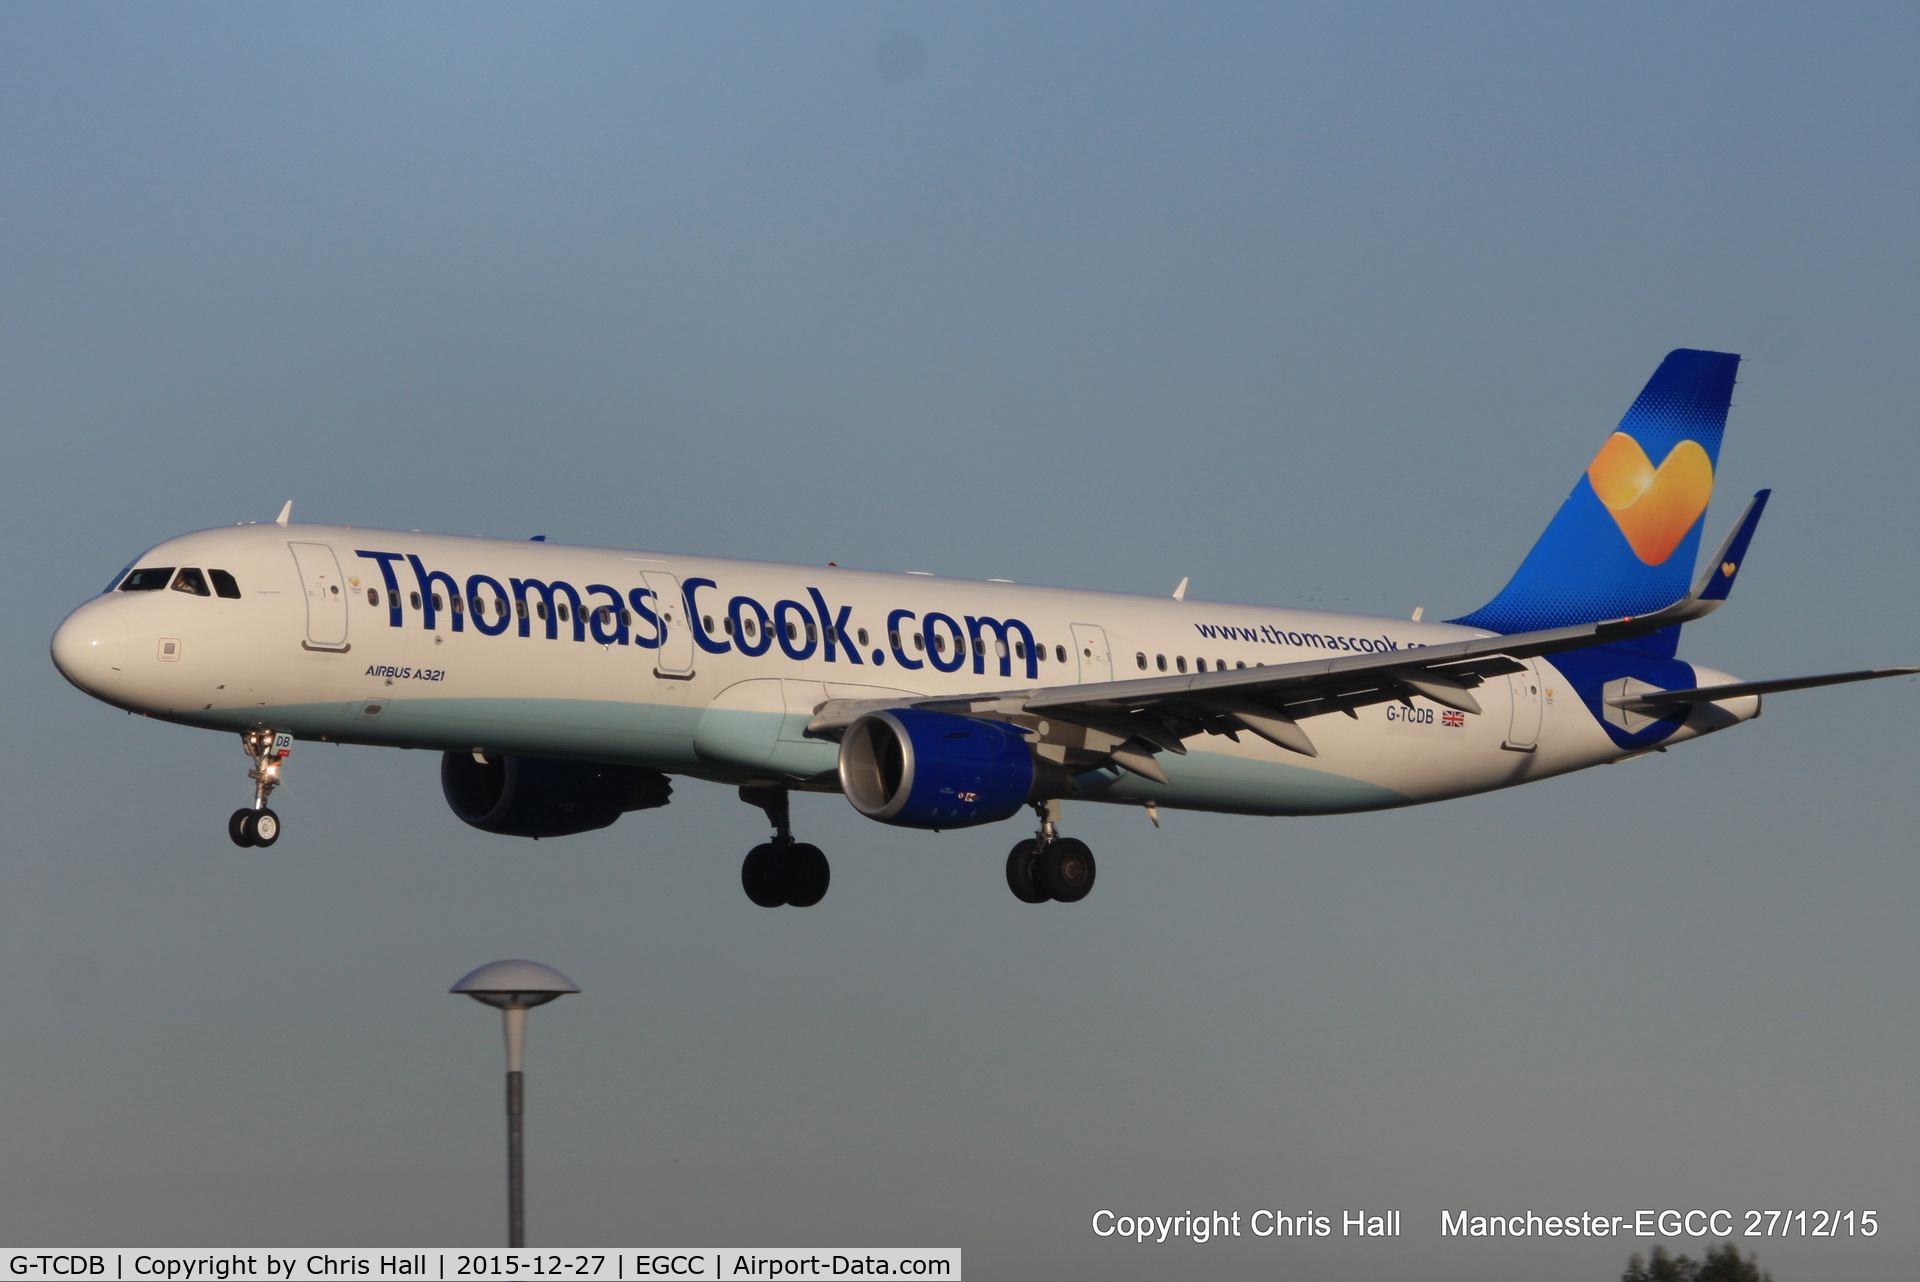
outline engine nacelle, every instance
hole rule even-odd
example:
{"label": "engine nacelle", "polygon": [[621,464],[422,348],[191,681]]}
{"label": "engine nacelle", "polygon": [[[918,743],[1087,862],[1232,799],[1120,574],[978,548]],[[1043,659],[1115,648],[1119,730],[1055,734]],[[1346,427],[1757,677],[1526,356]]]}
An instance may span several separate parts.
{"label": "engine nacelle", "polygon": [[959,828],[1006,819],[1035,797],[1037,780],[1051,773],[1039,769],[1025,736],[1006,724],[909,708],[866,713],[849,726],[842,741],[837,770],[844,793],[857,810],[869,818],[894,825],[933,829]]}
{"label": "engine nacelle", "polygon": [[640,767],[497,755],[484,763],[465,753],[444,753],[441,772],[444,796],[456,816],[471,826],[492,833],[534,838],[562,836],[607,827],[624,812],[667,805],[672,785],[665,774]]}

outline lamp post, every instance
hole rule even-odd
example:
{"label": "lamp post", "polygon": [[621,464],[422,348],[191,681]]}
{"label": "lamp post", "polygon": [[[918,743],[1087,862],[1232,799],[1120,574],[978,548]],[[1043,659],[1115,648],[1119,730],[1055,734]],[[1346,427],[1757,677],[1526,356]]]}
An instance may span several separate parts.
{"label": "lamp post", "polygon": [[549,966],[526,960],[502,960],[482,966],[456,982],[449,992],[463,993],[502,1012],[507,1057],[506,1098],[508,1145],[509,1246],[525,1246],[523,1147],[523,1056],[528,1009],[582,990],[568,978]]}

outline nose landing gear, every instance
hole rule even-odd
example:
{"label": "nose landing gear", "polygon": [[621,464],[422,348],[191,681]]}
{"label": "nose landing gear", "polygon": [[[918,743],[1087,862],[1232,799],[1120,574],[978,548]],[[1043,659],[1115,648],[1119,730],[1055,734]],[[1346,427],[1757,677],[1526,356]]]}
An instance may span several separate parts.
{"label": "nose landing gear", "polygon": [[763,809],[775,830],[774,840],[751,849],[741,868],[742,887],[750,900],[760,907],[810,907],[820,902],[829,888],[831,875],[828,860],[816,846],[795,842],[791,833],[789,810],[789,792],[785,787],[740,787],[740,799]]}
{"label": "nose landing gear", "polygon": [[1093,887],[1097,868],[1090,847],[1076,839],[1060,837],[1057,832],[1059,802],[1055,800],[1034,804],[1042,824],[1035,837],[1018,843],[1007,856],[1006,875],[1010,891],[1023,903],[1036,904],[1051,901],[1069,903],[1083,899]]}
{"label": "nose landing gear", "polygon": [[248,777],[255,781],[255,799],[252,807],[237,810],[230,816],[228,830],[231,840],[239,847],[271,847],[279,838],[281,825],[277,814],[266,805],[267,797],[281,781],[279,777],[282,764],[292,750],[293,738],[291,733],[268,730],[253,730],[242,735],[243,749],[255,764]]}

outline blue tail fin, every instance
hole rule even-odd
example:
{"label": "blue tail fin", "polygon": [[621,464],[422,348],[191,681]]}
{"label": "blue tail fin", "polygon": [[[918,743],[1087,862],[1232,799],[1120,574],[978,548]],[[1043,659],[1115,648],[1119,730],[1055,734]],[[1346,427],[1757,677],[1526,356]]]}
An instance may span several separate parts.
{"label": "blue tail fin", "polygon": [[1689,588],[1739,359],[1738,355],[1681,349],[1669,353],[1505,588],[1487,605],[1453,622],[1504,634],[1650,614],[1687,594]]}

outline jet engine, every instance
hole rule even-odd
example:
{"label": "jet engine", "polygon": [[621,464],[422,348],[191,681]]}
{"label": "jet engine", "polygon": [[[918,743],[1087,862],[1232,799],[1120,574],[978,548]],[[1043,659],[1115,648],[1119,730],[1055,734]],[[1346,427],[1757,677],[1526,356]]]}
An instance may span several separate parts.
{"label": "jet engine", "polygon": [[855,808],[869,818],[899,826],[933,829],[960,828],[1007,819],[1030,801],[1072,791],[1063,769],[1048,761],[1036,758],[1024,735],[1012,725],[903,707],[869,713],[852,722],[843,736],[837,769],[843,791]]}
{"label": "jet engine", "polygon": [[606,827],[625,812],[667,805],[672,787],[665,774],[641,767],[498,755],[483,762],[468,753],[445,752],[441,772],[444,796],[455,815],[470,826],[492,833],[534,838],[564,836]]}

